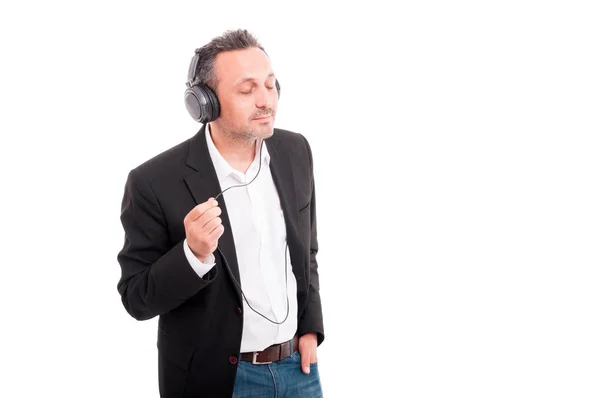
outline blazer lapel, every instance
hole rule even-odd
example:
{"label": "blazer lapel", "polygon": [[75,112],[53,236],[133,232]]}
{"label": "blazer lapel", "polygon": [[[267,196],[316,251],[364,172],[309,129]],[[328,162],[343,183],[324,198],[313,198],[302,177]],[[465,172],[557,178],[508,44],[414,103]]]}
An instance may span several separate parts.
{"label": "blazer lapel", "polygon": [[270,168],[277,191],[279,195],[286,224],[286,229],[288,245],[290,253],[292,268],[297,280],[299,289],[299,293],[307,289],[308,285],[304,266],[305,262],[302,238],[298,230],[299,220],[297,197],[295,192],[294,173],[289,157],[282,153],[278,148],[277,136],[273,136],[265,141],[271,157]]}
{"label": "blazer lapel", "polygon": [[[193,197],[196,204],[202,203],[212,197],[216,197],[222,190],[208,150],[205,134],[206,124],[201,129],[190,141],[190,146],[187,164],[197,172],[186,177],[185,182]],[[240,277],[239,268],[231,226],[225,201],[223,197],[219,197],[218,202],[222,212],[220,216],[224,229],[223,235],[220,237],[218,245],[222,256],[226,257],[228,272],[234,280],[239,300],[242,301],[241,290],[239,289]]]}

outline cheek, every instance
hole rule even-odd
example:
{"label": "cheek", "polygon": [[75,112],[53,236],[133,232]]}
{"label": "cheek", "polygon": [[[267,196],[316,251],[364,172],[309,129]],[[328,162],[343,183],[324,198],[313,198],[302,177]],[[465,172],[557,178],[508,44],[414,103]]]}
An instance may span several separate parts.
{"label": "cheek", "polygon": [[230,123],[235,124],[246,124],[252,116],[251,107],[249,110],[248,105],[241,101],[237,101],[231,102],[222,103],[221,113],[224,119],[227,119]]}

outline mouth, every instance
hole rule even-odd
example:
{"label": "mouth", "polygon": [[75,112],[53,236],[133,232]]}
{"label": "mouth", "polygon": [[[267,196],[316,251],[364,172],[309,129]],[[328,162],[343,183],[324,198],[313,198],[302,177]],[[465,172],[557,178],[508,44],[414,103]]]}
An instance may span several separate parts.
{"label": "mouth", "polygon": [[271,115],[268,115],[264,116],[258,117],[251,119],[253,120],[262,121],[267,120],[271,118]]}

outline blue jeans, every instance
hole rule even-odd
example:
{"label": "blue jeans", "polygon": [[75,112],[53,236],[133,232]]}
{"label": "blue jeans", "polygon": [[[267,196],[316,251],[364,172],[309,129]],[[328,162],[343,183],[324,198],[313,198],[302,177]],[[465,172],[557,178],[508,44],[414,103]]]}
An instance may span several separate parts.
{"label": "blue jeans", "polygon": [[323,398],[317,363],[310,365],[310,374],[304,374],[301,369],[300,353],[296,351],[288,358],[269,364],[260,364],[254,365],[250,362],[244,361],[239,361],[235,383],[233,398]]}

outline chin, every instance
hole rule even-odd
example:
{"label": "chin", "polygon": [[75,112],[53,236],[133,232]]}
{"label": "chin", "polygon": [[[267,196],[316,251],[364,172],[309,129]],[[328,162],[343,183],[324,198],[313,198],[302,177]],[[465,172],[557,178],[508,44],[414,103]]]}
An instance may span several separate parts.
{"label": "chin", "polygon": [[258,138],[260,138],[265,139],[270,137],[274,134],[274,130],[273,126],[270,122],[268,125],[265,125],[258,128],[254,130],[254,135]]}
{"label": "chin", "polygon": [[257,135],[259,138],[264,139],[270,138],[274,133],[273,128],[272,128],[267,131],[263,132],[261,132],[258,134]]}

